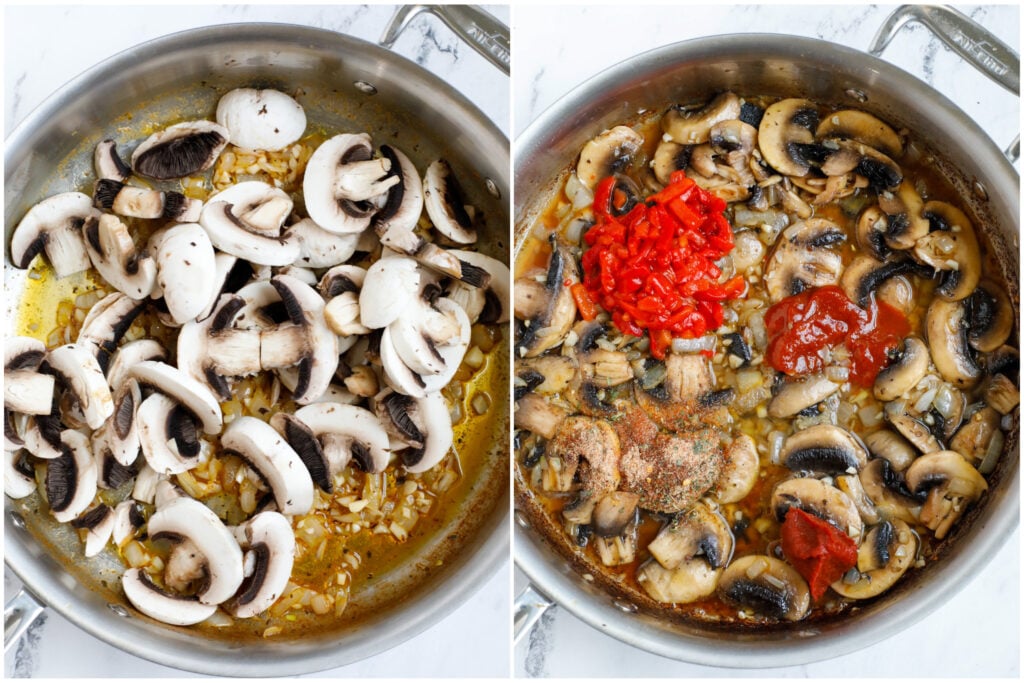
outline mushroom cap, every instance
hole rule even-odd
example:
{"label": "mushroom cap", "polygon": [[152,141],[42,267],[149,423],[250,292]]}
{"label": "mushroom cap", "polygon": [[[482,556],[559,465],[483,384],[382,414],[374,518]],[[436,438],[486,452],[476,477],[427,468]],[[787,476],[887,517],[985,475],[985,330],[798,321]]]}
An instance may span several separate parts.
{"label": "mushroom cap", "polygon": [[1014,311],[1006,291],[990,280],[983,280],[969,298],[969,321],[968,342],[975,350],[987,353],[995,351],[1007,341],[1014,328],[1015,318]]}
{"label": "mushroom cap", "polygon": [[198,592],[199,601],[207,605],[217,605],[233,596],[243,581],[242,551],[233,535],[212,510],[202,503],[188,497],[179,497],[158,506],[156,511],[148,520],[147,529],[151,538],[164,535],[186,539],[192,543],[204,557],[207,569],[205,585]]}
{"label": "mushroom cap", "polygon": [[[195,432],[195,425],[191,415],[181,412],[175,399],[158,392],[153,392],[139,404],[136,416],[138,439],[143,454],[147,463],[155,472],[168,475],[181,473],[194,468],[199,465],[199,446]],[[187,451],[182,447],[190,447]]]}
{"label": "mushroom cap", "polygon": [[755,442],[751,437],[745,434],[739,434],[724,451],[724,460],[722,470],[713,490],[714,498],[721,504],[733,503],[743,499],[753,488],[759,479],[760,463]]}
{"label": "mushroom cap", "polygon": [[868,454],[857,438],[845,429],[829,424],[819,424],[797,431],[786,439],[780,452],[780,459],[790,470],[803,471],[832,475],[856,472],[866,463]]}
{"label": "mushroom cap", "polygon": [[297,454],[280,435],[268,424],[256,418],[245,416],[236,419],[225,429],[221,437],[221,448],[237,453],[257,470],[270,485],[279,511],[285,515],[304,514],[311,509],[313,502],[313,482],[308,471]]}
{"label": "mushroom cap", "polygon": [[221,97],[217,106],[216,121],[228,130],[231,143],[244,149],[275,151],[281,150],[301,138],[306,129],[307,121],[303,107],[294,99],[285,93],[271,89],[238,88],[230,91]]}
{"label": "mushroom cap", "polygon": [[385,203],[372,219],[376,232],[386,246],[390,246],[385,239],[385,235],[400,235],[410,233],[416,226],[421,216],[424,204],[423,185],[416,167],[402,151],[389,145],[381,145],[380,154],[391,162],[390,174],[400,178],[400,182],[389,189]]}
{"label": "mushroom cap", "polygon": [[[299,374],[298,384],[293,391],[295,401],[300,404],[307,404],[321,396],[330,384],[338,364],[338,338],[327,325],[324,316],[324,301],[312,287],[289,275],[275,275],[270,282],[277,291],[293,324],[301,327],[304,333],[304,354],[298,364]],[[263,361],[264,351],[261,340],[261,365],[268,367]]]}
{"label": "mushroom cap", "polygon": [[428,166],[423,181],[424,207],[434,227],[446,237],[459,244],[471,244],[477,241],[477,233],[473,226],[472,218],[465,208],[465,199],[460,185],[449,163],[443,159],[438,159]]}
{"label": "mushroom cap", "polygon": [[211,298],[216,287],[216,265],[214,247],[207,232],[201,225],[194,223],[177,224],[167,230],[155,255],[158,270],[157,281],[172,318],[179,325],[196,318],[204,309]]}
{"label": "mushroom cap", "polygon": [[836,487],[811,477],[800,477],[782,481],[772,490],[771,507],[777,519],[781,522],[790,508],[795,507],[831,523],[854,540],[859,542],[863,526],[858,510],[849,496]]}
{"label": "mushroom cap", "polygon": [[834,247],[845,242],[847,234],[836,223],[824,218],[812,218],[793,224],[784,230],[768,257],[764,274],[764,284],[773,302],[777,302],[788,296],[796,294],[809,287],[820,287],[838,283],[843,267],[842,257]]}
{"label": "mushroom cap", "polygon": [[964,213],[953,205],[938,201],[930,201],[924,204],[922,211],[924,216],[939,223],[944,229],[934,230],[916,240],[913,250],[914,257],[941,272],[943,277],[935,291],[939,296],[948,301],[957,301],[965,298],[975,291],[981,277],[981,258],[979,246],[971,223]]}
{"label": "mushroom cap", "polygon": [[[831,584],[832,589],[844,597],[854,599],[865,599],[877,596],[892,586],[916,560],[919,544],[918,537],[904,521],[897,519],[884,521],[869,530],[860,548],[858,555],[858,566],[867,562],[871,568],[861,567],[854,582],[849,582],[845,577]],[[862,562],[861,557],[870,558]]]}
{"label": "mushroom cap", "polygon": [[892,401],[905,395],[924,377],[928,370],[930,363],[930,357],[926,343],[914,334],[903,340],[901,347],[897,349],[888,366],[877,375],[873,390],[876,398],[882,401]]}
{"label": "mushroom cap", "polygon": [[167,180],[181,178],[199,173],[211,167],[229,142],[230,136],[228,129],[211,121],[200,120],[177,123],[152,135],[137,147],[131,158],[132,168],[137,174],[160,180]]}
{"label": "mushroom cap", "polygon": [[863,489],[883,517],[891,519],[900,519],[910,524],[917,524],[921,501],[917,500],[907,487],[903,475],[898,472],[883,458],[877,458],[870,461],[861,471],[859,476]]}
{"label": "mushroom cap", "polygon": [[403,452],[402,457],[406,470],[415,473],[425,472],[436,465],[449,451],[453,445],[454,436],[449,408],[442,395],[437,391],[415,400],[420,424],[419,431],[424,437],[423,447],[419,449],[411,449]]}
{"label": "mushroom cap", "polygon": [[389,439],[386,431],[377,416],[369,410],[358,406],[329,402],[306,405],[295,412],[295,417],[309,427],[324,446],[324,452],[332,466],[332,471],[345,467],[353,456],[364,471],[375,473],[383,471],[390,461]]}
{"label": "mushroom cap", "polygon": [[842,110],[831,113],[822,119],[816,130],[815,137],[819,139],[830,138],[849,138],[870,146],[891,157],[899,157],[903,151],[903,142],[899,135],[887,124],[870,114],[859,110]]}
{"label": "mushroom cap", "polygon": [[788,378],[769,403],[768,410],[770,416],[776,418],[790,417],[811,406],[818,404],[839,389],[839,385],[831,381],[823,374],[814,374],[801,378]]}
{"label": "mushroom cap", "polygon": [[736,606],[750,609],[762,616],[782,620],[797,621],[803,618],[810,609],[810,592],[805,580],[793,567],[783,561],[767,555],[749,555],[736,560],[729,565],[719,580],[718,593],[727,602]]}
{"label": "mushroom cap", "polygon": [[924,203],[911,181],[905,179],[894,192],[884,191],[879,193],[879,206],[889,217],[887,225],[886,242],[893,249],[911,249],[918,239],[928,234],[930,229],[930,222],[923,214]]}
{"label": "mushroom cap", "polygon": [[270,266],[283,266],[292,264],[299,257],[300,249],[298,242],[283,239],[281,235],[282,226],[292,211],[293,203],[289,195],[282,190],[260,181],[246,181],[232,186],[210,197],[203,208],[199,221],[214,246],[223,251],[255,264]]}
{"label": "mushroom cap", "polygon": [[86,218],[98,218],[102,213],[94,208],[90,196],[77,192],[66,192],[49,197],[30,208],[15,228],[11,237],[10,250],[11,263],[17,268],[27,269],[36,255],[44,251],[57,277],[62,278],[90,268],[90,261],[81,229]]}
{"label": "mushroom cap", "polygon": [[128,180],[131,175],[131,167],[122,160],[117,151],[115,141],[108,138],[97,144],[94,153],[94,168],[97,178],[114,180],[122,183]]}
{"label": "mushroom cap", "polygon": [[739,118],[741,113],[741,103],[737,95],[729,91],[721,93],[700,109],[685,111],[679,106],[670,107],[662,119],[662,129],[671,141],[684,145],[702,144],[709,140],[711,128],[719,122]]}
{"label": "mushroom cap", "polygon": [[814,130],[818,126],[819,118],[816,105],[808,100],[796,98],[779,100],[767,108],[758,128],[758,146],[766,163],[783,175],[801,177],[807,175],[811,165],[800,152],[800,145],[808,145],[814,142]]}
{"label": "mushroom cap", "polygon": [[70,522],[86,510],[92,502],[97,492],[97,474],[88,437],[76,430],[64,430],[61,434],[61,456],[47,462],[47,472],[45,482],[45,488],[51,511],[57,521],[63,523]]}
{"label": "mushroom cap", "polygon": [[395,320],[417,299],[420,288],[421,273],[415,260],[404,256],[396,255],[377,260],[367,270],[359,296],[360,320],[364,326],[375,329],[386,327]]}
{"label": "mushroom cap", "polygon": [[154,339],[144,338],[127,342],[120,346],[110,357],[106,373],[108,385],[114,390],[129,380],[129,371],[137,363],[148,360],[157,361],[166,361],[167,353],[163,346]]}
{"label": "mushroom cap", "polygon": [[212,616],[217,609],[216,604],[204,604],[192,595],[188,597],[174,594],[157,586],[153,582],[143,568],[130,568],[122,575],[122,588],[132,605],[142,613],[162,623],[179,626],[187,626],[201,622]]}
{"label": "mushroom cap", "polygon": [[86,248],[93,265],[104,279],[120,291],[133,299],[140,300],[149,296],[155,283],[157,271],[156,264],[149,254],[139,254],[126,225],[114,215],[104,214],[97,220],[88,219],[83,228]]}
{"label": "mushroom cap", "polygon": [[643,143],[643,137],[629,126],[617,126],[601,133],[583,146],[576,168],[577,177],[588,189],[593,189],[600,180],[628,166]]}
{"label": "mushroom cap", "polygon": [[36,481],[34,469],[26,458],[27,450],[4,450],[4,477],[5,495],[13,499],[20,499],[28,496],[36,491]]}
{"label": "mushroom cap", "polygon": [[294,264],[312,268],[329,268],[345,262],[355,253],[359,235],[353,233],[339,234],[326,231],[309,218],[305,218],[287,228],[284,236],[286,240],[298,242],[299,252]]}
{"label": "mushroom cap", "polygon": [[576,303],[570,291],[572,285],[578,283],[580,278],[575,258],[552,237],[552,250],[544,283],[539,283],[531,277],[521,277],[516,281],[513,293],[513,302],[515,317],[522,321],[529,321],[529,325],[516,325],[516,348],[520,357],[535,357],[561,343],[576,320]]}
{"label": "mushroom cap", "polygon": [[963,301],[947,301],[937,297],[930,305],[926,313],[925,330],[932,361],[942,377],[960,389],[968,389],[975,385],[982,373],[967,340],[967,329],[968,323],[966,306]]}
{"label": "mushroom cap", "polygon": [[918,455],[913,445],[898,433],[888,429],[881,429],[864,437],[865,444],[872,456],[885,459],[897,471],[903,472]]}
{"label": "mushroom cap", "polygon": [[140,384],[151,386],[179,403],[193,414],[200,421],[203,431],[209,434],[216,434],[220,432],[223,422],[220,406],[216,398],[207,387],[177,368],[162,362],[149,360],[140,362],[130,368],[129,375],[137,379]]}
{"label": "mushroom cap", "polygon": [[[303,182],[303,193],[309,217],[325,230],[336,233],[359,233],[367,228],[379,207],[373,200],[382,196],[390,187],[399,182],[399,177],[390,175],[390,162],[385,159],[380,165],[361,165],[372,160],[373,154],[372,140],[368,134],[339,134],[325,141],[314,151],[307,164]],[[341,186],[351,185],[353,180],[358,191],[355,198]],[[350,175],[354,176],[350,181],[345,178]]]}
{"label": "mushroom cap", "polygon": [[116,350],[121,339],[136,318],[145,307],[145,301],[136,301],[121,292],[113,292],[102,299],[90,308],[83,321],[76,343],[89,349],[97,359],[101,368],[108,368],[111,356]]}
{"label": "mushroom cap", "polygon": [[251,555],[254,561],[253,572],[245,578],[236,596],[227,604],[227,608],[236,618],[247,618],[256,616],[274,604],[282,595],[291,576],[295,549],[295,536],[289,520],[279,512],[266,511],[258,514],[236,528],[234,532],[247,557]]}
{"label": "mushroom cap", "polygon": [[[114,411],[110,418],[93,434],[94,446],[98,443],[108,450],[112,457],[121,465],[128,466],[135,462],[140,449],[136,417],[136,410],[143,400],[137,380],[129,378],[114,389],[113,394]],[[97,447],[96,452],[102,452]]]}
{"label": "mushroom cap", "polygon": [[984,477],[957,452],[949,450],[944,450],[923,455],[914,461],[906,472],[906,483],[911,491],[918,493],[935,486],[945,489],[950,495],[965,498],[971,501],[977,500],[988,487]]}
{"label": "mushroom cap", "polygon": [[705,504],[698,502],[674,518],[668,525],[664,526],[656,537],[648,546],[648,550],[658,563],[667,569],[675,569],[685,563],[695,559],[700,559],[712,569],[720,570],[729,564],[732,557],[734,538],[728,524],[721,515],[713,511]]}
{"label": "mushroom cap", "polygon": [[483,297],[475,302],[472,310],[466,307],[456,293],[460,291],[478,289],[461,282],[454,282],[449,298],[461,304],[472,322],[496,323],[500,324],[507,323],[510,317],[511,301],[511,278],[508,266],[497,259],[478,252],[459,250],[448,250],[455,257],[487,272],[491,276],[487,288],[483,290]]}
{"label": "mushroom cap", "polygon": [[47,363],[54,374],[59,377],[65,388],[71,393],[82,412],[90,429],[98,429],[114,412],[114,405],[109,386],[96,358],[84,345],[68,344],[51,350],[47,355]]}

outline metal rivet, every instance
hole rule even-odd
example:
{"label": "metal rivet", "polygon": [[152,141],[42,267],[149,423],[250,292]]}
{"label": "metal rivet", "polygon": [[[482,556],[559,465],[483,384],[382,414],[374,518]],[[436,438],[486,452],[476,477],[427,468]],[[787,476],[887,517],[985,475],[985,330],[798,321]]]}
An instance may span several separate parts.
{"label": "metal rivet", "polygon": [[634,604],[625,600],[621,599],[617,599],[613,601],[613,605],[620,610],[627,613],[635,613],[638,611],[638,607]]}
{"label": "metal rivet", "polygon": [[15,511],[10,511],[10,518],[13,525],[15,527],[22,530],[26,529],[26,523],[24,519],[21,514]]}
{"label": "metal rivet", "polygon": [[353,83],[355,87],[362,92],[369,95],[373,95],[377,93],[377,90],[375,86],[367,82],[363,81],[357,81]]}
{"label": "metal rivet", "polygon": [[501,199],[501,193],[496,184],[491,178],[485,178],[485,185],[489,193],[496,198]]}
{"label": "metal rivet", "polygon": [[524,513],[517,509],[514,513],[514,518],[517,524],[522,528],[526,529],[530,528],[530,524]]}
{"label": "metal rivet", "polygon": [[850,97],[862,103],[868,100],[867,94],[862,91],[858,89],[851,88],[846,90],[845,93]]}
{"label": "metal rivet", "polygon": [[984,200],[988,200],[989,196],[986,187],[979,181],[975,181],[973,185],[973,191],[980,199]]}
{"label": "metal rivet", "polygon": [[108,603],[108,607],[112,612],[118,616],[126,618],[130,616],[130,615],[127,609],[121,605],[113,603]]}

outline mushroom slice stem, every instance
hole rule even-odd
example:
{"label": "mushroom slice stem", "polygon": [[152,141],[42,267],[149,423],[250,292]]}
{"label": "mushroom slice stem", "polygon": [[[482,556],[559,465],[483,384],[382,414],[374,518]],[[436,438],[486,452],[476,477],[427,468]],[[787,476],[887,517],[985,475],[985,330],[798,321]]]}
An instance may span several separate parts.
{"label": "mushroom slice stem", "polygon": [[98,218],[101,213],[92,206],[92,199],[87,195],[75,191],[55,195],[41,201],[29,210],[15,228],[10,243],[10,261],[16,268],[25,269],[29,267],[34,257],[41,252],[45,253],[57,277],[62,278],[90,268],[90,262],[81,229],[87,217]]}

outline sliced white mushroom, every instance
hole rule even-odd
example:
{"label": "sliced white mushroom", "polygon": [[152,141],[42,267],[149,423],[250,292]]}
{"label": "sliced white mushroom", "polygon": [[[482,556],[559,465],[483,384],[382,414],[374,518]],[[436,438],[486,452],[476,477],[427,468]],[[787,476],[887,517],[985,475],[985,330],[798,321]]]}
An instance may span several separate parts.
{"label": "sliced white mushroom", "polygon": [[177,368],[159,361],[141,361],[129,370],[130,376],[134,377],[143,385],[147,385],[172,398],[193,414],[199,421],[204,432],[215,435],[220,432],[223,422],[219,403],[209,389]]}
{"label": "sliced white mushroom", "polygon": [[5,494],[11,499],[20,499],[28,496],[36,491],[36,482],[34,469],[27,459],[28,452],[24,450],[4,450],[4,478]]}
{"label": "sliced white mushroom", "polygon": [[508,322],[511,308],[510,273],[508,266],[498,260],[477,252],[458,250],[448,250],[457,258],[485,271],[491,276],[486,288],[473,287],[460,281],[453,282],[448,297],[463,307],[471,322],[496,323],[500,324]]}
{"label": "sliced white mushroom", "polygon": [[115,141],[109,138],[100,142],[94,150],[94,168],[97,178],[114,180],[120,182],[125,182],[131,175],[131,167],[122,160],[117,151]]}
{"label": "sliced white mushroom", "polygon": [[436,348],[438,355],[443,362],[441,371],[430,374],[420,374],[410,368],[403,359],[394,340],[395,333],[391,326],[385,329],[380,342],[380,359],[387,378],[391,386],[402,393],[421,398],[428,394],[440,391],[452,380],[468,348],[471,330],[468,317],[460,307],[449,300],[442,298],[437,300],[436,306],[453,315],[459,330],[459,336],[453,339],[447,344]]}
{"label": "sliced white mushroom", "polygon": [[94,451],[98,454],[105,448],[117,462],[125,466],[131,465],[137,458],[140,448],[136,417],[136,411],[142,402],[142,395],[137,380],[130,378],[117,386],[113,393],[114,412],[93,435]]}
{"label": "sliced white mushroom", "polygon": [[284,515],[303,514],[309,511],[313,502],[313,483],[308,471],[297,454],[288,444],[269,424],[253,417],[244,416],[234,420],[225,430],[221,438],[221,445],[225,450],[237,453],[257,470],[270,485],[279,511]]}
{"label": "sliced white mushroom", "polygon": [[51,350],[47,355],[47,362],[51,370],[60,380],[82,412],[90,429],[98,429],[114,412],[114,403],[105,377],[95,357],[86,347],[74,344],[68,344]]}
{"label": "sliced white mushroom", "polygon": [[136,477],[131,496],[133,500],[137,501],[141,503],[153,504],[155,500],[156,491],[158,484],[166,479],[166,475],[157,472],[147,465],[143,465]]}
{"label": "sliced white mushroom", "polygon": [[179,222],[193,222],[198,221],[203,204],[201,200],[188,197],[177,191],[163,191],[132,186],[110,179],[99,179],[94,187],[93,202],[95,207],[111,211],[119,216],[149,219],[163,219]]}
{"label": "sliced white mushroom", "polygon": [[162,623],[179,626],[188,626],[204,621],[214,614],[217,609],[216,604],[204,604],[193,596],[184,596],[172,593],[157,586],[143,568],[130,568],[122,575],[122,588],[132,605],[142,613]]}
{"label": "sliced white mushroom", "polygon": [[248,181],[233,186],[209,198],[201,214],[200,223],[208,234],[211,242],[220,250],[256,264],[271,266],[282,266],[291,264],[298,258],[300,251],[298,242],[283,239],[281,233],[284,223],[292,211],[293,203],[289,195],[281,190],[261,181]]}
{"label": "sliced white mushroom", "polygon": [[120,291],[133,299],[144,299],[150,295],[156,280],[157,269],[154,260],[147,254],[138,252],[126,225],[114,215],[104,214],[98,220],[88,219],[83,228],[86,248],[93,265],[104,279]]}
{"label": "sliced white mushroom", "polygon": [[216,265],[214,248],[206,231],[197,223],[185,223],[169,228],[161,241],[155,256],[158,271],[157,281],[173,320],[179,325],[195,318],[204,310],[216,287]]}
{"label": "sliced white mushroom", "polygon": [[337,233],[357,233],[365,230],[380,207],[379,200],[386,201],[386,192],[400,181],[400,177],[390,173],[392,164],[387,158],[373,158],[373,149],[370,135],[365,134],[341,134],[327,140],[318,147],[308,161],[303,181],[303,193],[309,217],[325,230]]}
{"label": "sliced white mushroom", "polygon": [[76,344],[87,347],[96,358],[101,368],[108,368],[111,356],[136,317],[145,309],[146,301],[137,301],[120,292],[113,292],[102,299],[90,308],[83,321]]}
{"label": "sliced white mushroom", "polygon": [[142,452],[150,468],[160,474],[177,474],[195,468],[199,463],[200,446],[196,432],[196,426],[191,414],[181,408],[175,400],[159,392],[154,392],[140,403],[136,416],[138,438]]}
{"label": "sliced white mushroom", "polygon": [[387,433],[377,416],[368,410],[357,406],[334,403],[317,403],[298,409],[294,416],[307,426],[320,441],[332,473],[341,470],[354,460],[363,471],[374,473],[384,471],[390,459],[389,442]]}
{"label": "sliced white mushroom", "polygon": [[[198,320],[203,320],[210,315],[233,273],[240,262],[236,256],[219,251],[215,251],[215,285],[212,290],[212,294],[211,298],[197,317]],[[242,261],[243,267],[249,267],[247,262]]]}
{"label": "sliced white mushroom", "polygon": [[176,179],[197,174],[211,167],[229,142],[229,129],[210,121],[200,120],[179,123],[153,134],[137,147],[131,158],[132,168],[137,174],[160,180]]}
{"label": "sliced white mushroom", "polygon": [[14,230],[10,246],[10,261],[16,268],[27,269],[37,254],[44,252],[59,279],[90,268],[90,262],[81,228],[87,218],[99,218],[100,212],[92,206],[92,199],[87,195],[76,192],[67,192],[52,196],[38,203],[27,212]]}
{"label": "sliced white mushroom", "polygon": [[449,163],[443,159],[438,159],[428,166],[423,181],[424,207],[434,227],[446,237],[459,244],[471,244],[476,242],[477,236],[471,213],[472,207],[468,206],[461,187]]}
{"label": "sliced white mushroom", "polygon": [[366,272],[365,279],[359,296],[360,318],[362,324],[371,329],[376,329],[386,327],[400,316],[417,298],[420,288],[421,275],[415,260],[402,256],[395,256],[388,258],[382,258],[372,264]]}
{"label": "sliced white mushroom", "polygon": [[142,506],[136,500],[128,499],[118,504],[114,510],[114,523],[112,531],[112,540],[119,547],[127,541],[133,538],[146,522]]}
{"label": "sliced white mushroom", "polygon": [[46,495],[53,516],[59,522],[66,523],[76,518],[90,506],[97,492],[97,473],[88,438],[80,432],[73,430],[64,430],[61,434],[61,456],[48,461],[45,482]]}
{"label": "sliced white mushroom", "polygon": [[424,204],[423,187],[419,174],[415,166],[403,152],[389,145],[381,145],[380,154],[391,162],[389,174],[397,177],[401,180],[387,191],[387,198],[384,204],[374,216],[373,221],[376,233],[387,247],[393,239],[401,240],[408,237],[416,226],[421,216]]}
{"label": "sliced white mushroom", "polygon": [[359,237],[357,233],[333,233],[325,230],[319,226],[311,218],[306,218],[288,227],[284,236],[286,240],[298,242],[299,252],[295,264],[312,268],[322,268],[335,266],[346,262],[355,252]]}
{"label": "sliced white mushroom", "polygon": [[576,168],[577,177],[586,188],[593,189],[601,179],[619,171],[630,164],[643,143],[643,137],[629,126],[616,126],[599,134],[583,146]]}
{"label": "sliced white mushroom", "polygon": [[51,375],[38,372],[39,367],[46,354],[46,349],[44,343],[29,337],[15,337],[6,339],[4,353],[5,360],[4,373],[4,410],[10,412],[33,415],[45,415],[51,412],[56,379]]}
{"label": "sliced white mushroom", "polygon": [[113,393],[129,380],[129,371],[136,364],[143,361],[165,361],[167,357],[166,349],[155,339],[144,338],[130,341],[118,347],[110,358],[106,373],[107,382]]}
{"label": "sliced white mushroom", "polygon": [[221,97],[217,106],[216,121],[229,131],[231,143],[244,149],[274,151],[281,150],[301,138],[306,129],[307,121],[304,109],[295,99],[278,90],[268,89],[239,88],[230,91]]}
{"label": "sliced white mushroom", "polygon": [[110,539],[114,525],[114,516],[113,511],[107,504],[100,504],[72,520],[71,524],[75,529],[87,529],[85,543],[85,557],[93,557],[100,553]]}
{"label": "sliced white mushroom", "polygon": [[173,500],[158,508],[148,521],[148,532],[151,538],[167,537],[186,539],[192,542],[205,558],[207,579],[198,594],[200,602],[211,605],[218,604],[233,596],[243,581],[242,552],[233,535],[212,510],[202,503],[186,496]]}
{"label": "sliced white mushroom", "polygon": [[247,618],[256,616],[274,604],[283,593],[291,575],[295,551],[295,535],[287,518],[278,512],[266,511],[258,514],[234,530],[235,536],[244,551],[247,566],[251,558],[252,572],[247,574],[236,596],[225,606],[237,618]]}

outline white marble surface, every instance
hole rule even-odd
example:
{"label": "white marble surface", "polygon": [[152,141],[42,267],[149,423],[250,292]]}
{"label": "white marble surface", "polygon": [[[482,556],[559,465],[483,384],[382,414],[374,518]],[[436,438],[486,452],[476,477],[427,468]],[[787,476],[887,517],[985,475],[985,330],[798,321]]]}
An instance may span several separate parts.
{"label": "white marble surface", "polygon": [[[1020,677],[1020,531],[1015,531],[1003,548],[973,581],[925,620],[898,635],[861,652],[810,665],[752,671],[704,667],[673,661],[621,644],[560,609],[545,616],[535,632],[516,647],[514,657],[515,675],[537,677],[862,677]],[[852,7],[756,5],[630,7],[625,13],[621,7],[588,4],[568,7],[516,6],[513,15],[513,33],[519,46],[531,46],[514,52],[514,128],[516,135],[556,100],[595,74],[639,52],[690,38],[728,33],[767,32],[816,37],[864,50],[892,7],[861,5]],[[912,25],[900,33],[882,56],[946,94],[987,130],[1001,149],[1019,132],[1020,109],[1017,98],[966,66],[919,25]],[[1020,14],[1018,5],[960,8],[1019,51]],[[526,584],[523,575],[516,571],[516,593]]]}
{"label": "white marble surface", "polygon": [[[301,24],[327,28],[377,42],[394,7],[343,5],[294,6],[189,4],[174,6],[86,6],[4,7],[5,135],[46,97],[88,67],[123,50],[150,39],[189,28],[233,22],[264,21]],[[505,677],[509,668],[508,644],[510,640],[509,568],[506,562],[491,580],[440,623],[391,652],[378,655],[358,663],[316,675],[328,677]],[[4,658],[5,677],[176,677],[188,675],[123,653],[91,637],[52,611]],[[507,136],[509,129],[508,79],[453,35],[437,18],[424,14],[417,18],[396,43],[393,50],[448,81],[490,117]],[[19,584],[5,567],[4,596],[11,597]],[[510,21],[508,6],[487,8],[506,24]]]}

